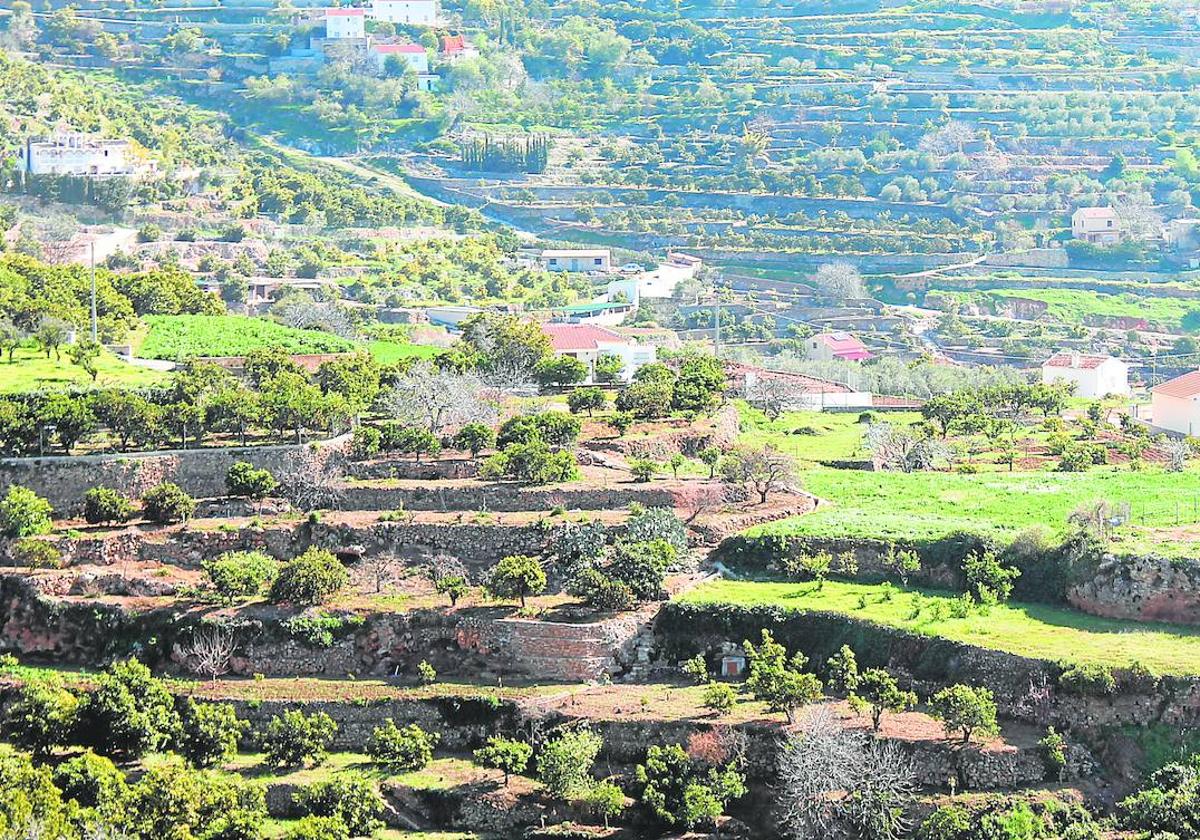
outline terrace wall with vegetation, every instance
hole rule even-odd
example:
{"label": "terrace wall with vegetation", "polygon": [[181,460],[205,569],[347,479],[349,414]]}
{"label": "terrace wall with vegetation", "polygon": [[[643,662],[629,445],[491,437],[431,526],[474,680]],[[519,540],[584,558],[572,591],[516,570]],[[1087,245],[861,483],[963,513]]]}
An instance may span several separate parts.
{"label": "terrace wall with vegetation", "polygon": [[1165,724],[1172,726],[1194,726],[1200,723],[1200,678],[1153,677],[1128,670],[1115,670],[1116,691],[1104,696],[1082,696],[1063,689],[1058,680],[1067,668],[1059,663],[1000,652],[836,614],[816,611],[801,612],[769,607],[668,603],[659,614],[655,629],[660,660],[674,664],[700,652],[715,664],[723,648],[759,638],[764,627],[791,650],[802,651],[817,668],[845,644],[855,650],[860,667],[885,667],[907,673],[916,692],[926,697],[942,687],[959,683],[987,686],[994,692],[1001,714],[1041,725],[1051,724],[1070,730],[1095,730],[1104,726]]}

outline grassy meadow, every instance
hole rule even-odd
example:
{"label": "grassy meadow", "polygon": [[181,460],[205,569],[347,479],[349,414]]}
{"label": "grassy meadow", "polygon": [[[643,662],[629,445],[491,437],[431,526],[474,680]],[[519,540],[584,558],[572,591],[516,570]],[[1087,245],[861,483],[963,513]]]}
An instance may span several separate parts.
{"label": "grassy meadow", "polygon": [[[60,359],[47,358],[44,353],[30,349],[21,348],[15,351],[13,363],[9,364],[7,353],[0,357],[0,393],[19,393],[68,387],[91,387],[94,383],[83,368],[72,363],[64,350]],[[127,363],[107,351],[103,351],[97,360],[98,375],[95,381],[96,386],[144,387],[156,384],[164,380],[169,374]]]}
{"label": "grassy meadow", "polygon": [[[1158,674],[1200,675],[1200,628],[1104,619],[1053,606],[1013,602],[992,608],[986,615],[976,612],[965,618],[950,618],[949,606],[957,595],[937,590],[891,589],[892,597],[887,601],[885,585],[827,581],[819,591],[815,583],[758,582],[724,580],[704,583],[679,598],[684,602],[733,604],[745,606],[775,606],[793,610],[831,612],[914,632],[1022,656],[1072,664],[1094,664],[1118,668],[1140,663]],[[914,619],[913,604],[919,593],[922,610]],[[934,616],[934,605],[940,603],[945,617]]]}

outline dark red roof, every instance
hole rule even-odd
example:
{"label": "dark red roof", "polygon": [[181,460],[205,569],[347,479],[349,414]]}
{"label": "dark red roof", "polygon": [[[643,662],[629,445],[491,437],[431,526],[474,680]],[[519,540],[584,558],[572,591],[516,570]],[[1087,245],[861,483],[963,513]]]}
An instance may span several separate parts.
{"label": "dark red roof", "polygon": [[441,53],[451,53],[464,51],[468,46],[464,35],[459,34],[457,35],[445,35],[441,37]]}
{"label": "dark red roof", "polygon": [[1079,369],[1096,369],[1111,357],[1104,356],[1075,354],[1068,352],[1059,352],[1043,363],[1043,367],[1053,367]]}
{"label": "dark red roof", "polygon": [[542,329],[550,338],[552,347],[555,351],[596,350],[600,344],[630,344],[631,340],[611,330],[598,326],[586,324],[542,323]]}
{"label": "dark red roof", "polygon": [[844,384],[799,373],[783,371],[777,371],[737,362],[725,361],[724,368],[736,388],[743,388],[746,374],[752,372],[760,379],[782,379],[796,384],[809,393],[853,393],[853,389]]}

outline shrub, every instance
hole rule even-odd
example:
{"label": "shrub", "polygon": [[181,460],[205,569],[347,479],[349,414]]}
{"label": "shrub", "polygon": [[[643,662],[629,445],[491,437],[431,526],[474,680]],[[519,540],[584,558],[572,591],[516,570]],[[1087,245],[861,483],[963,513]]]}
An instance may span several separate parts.
{"label": "shrub", "polygon": [[265,763],[275,768],[303,766],[307,761],[317,766],[325,760],[330,745],[337,731],[337,726],[330,716],[323,712],[306,715],[301,710],[288,710],[281,715],[273,717],[262,734],[261,743],[266,754]]}
{"label": "shrub", "polygon": [[144,517],[153,522],[166,523],[179,520],[187,520],[196,510],[196,501],[175,483],[165,482],[153,488],[142,497],[143,513]]}
{"label": "shrub", "polygon": [[1003,566],[999,561],[995,552],[989,549],[970,553],[964,559],[964,573],[969,591],[981,602],[986,602],[991,595],[998,601],[1006,601],[1011,595],[1014,581],[1020,576],[1020,571],[1014,568]]}
{"label": "shrub", "polygon": [[498,737],[490,737],[485,747],[475,750],[474,755],[476,762],[485,767],[500,770],[504,775],[504,785],[508,787],[510,775],[523,773],[533,753],[532,746],[524,742]]}
{"label": "shrub", "polygon": [[969,742],[975,731],[988,736],[999,732],[996,720],[997,710],[992,692],[985,688],[958,684],[940,690],[930,700],[930,714],[942,723],[948,732],[957,730],[962,733],[964,743]]}
{"label": "shrub", "polygon": [[341,772],[327,780],[317,781],[302,788],[294,794],[293,801],[299,811],[306,816],[332,818],[337,819],[346,826],[352,837],[372,836],[384,827],[379,817],[384,809],[384,802],[375,783],[363,774],[354,772]]}
{"label": "shrub", "polygon": [[54,769],[53,782],[60,790],[64,800],[74,800],[81,808],[98,809],[115,816],[123,814],[129,791],[125,774],[109,759],[88,750],[59,763]]}
{"label": "shrub", "polygon": [[635,419],[632,413],[627,411],[618,411],[611,416],[608,420],[609,426],[610,424],[619,436],[624,436],[632,426]]}
{"label": "shrub", "polygon": [[702,701],[704,706],[720,715],[725,714],[732,710],[737,700],[737,694],[734,688],[727,683],[712,681],[705,688]]}
{"label": "shrub", "polygon": [[616,546],[609,572],[611,578],[627,585],[634,597],[640,601],[658,600],[666,597],[663,583],[666,572],[675,562],[677,556],[674,547],[664,540],[658,539],[649,541],[633,543],[623,541]]}
{"label": "shrub", "polygon": [[30,681],[19,690],[16,697],[4,711],[2,730],[5,736],[18,747],[31,751],[35,756],[40,757],[58,747],[70,744],[75,730],[79,705],[79,699],[57,680],[47,679]]}
{"label": "shrub", "polygon": [[493,568],[487,586],[490,593],[497,598],[518,598],[523,609],[527,595],[538,594],[545,589],[547,582],[546,574],[537,558],[527,555],[511,555],[504,558]]}
{"label": "shrub", "polygon": [[605,829],[609,829],[609,821],[620,814],[625,809],[625,795],[619,786],[611,782],[605,781],[594,785],[579,801],[583,808],[593,816],[603,818]]}
{"label": "shrub", "polygon": [[308,816],[301,819],[287,829],[283,835],[282,840],[350,840],[350,831],[344,821],[335,817],[324,817]]}
{"label": "shrub", "polygon": [[548,356],[537,363],[534,372],[534,376],[539,383],[545,386],[556,386],[576,384],[585,380],[588,375],[588,368],[583,362],[572,356]]}
{"label": "shrub", "polygon": [[629,609],[637,602],[628,584],[622,581],[613,579],[597,568],[588,568],[574,576],[570,583],[569,593],[581,598],[589,607],[597,610],[618,611]]}
{"label": "shrub", "polygon": [[603,744],[602,738],[584,727],[563,732],[544,745],[537,759],[538,776],[551,796],[568,801],[577,798],[590,790],[594,783],[591,774],[591,768]]}
{"label": "shrub", "polygon": [[51,515],[53,506],[30,489],[14,484],[9,487],[4,499],[0,503],[0,535],[12,538],[19,538],[48,533],[52,527]]}
{"label": "shrub", "polygon": [[341,562],[330,552],[313,547],[282,566],[270,590],[270,600],[275,603],[287,603],[308,606],[322,603],[348,584],[349,576]]}
{"label": "shrub", "polygon": [[114,663],[97,678],[95,688],[85,698],[81,706],[79,732],[86,744],[93,746],[102,754],[138,757],[161,748],[175,738],[179,724],[172,697],[162,682],[153,677],[148,667],[134,659]]}
{"label": "shrub", "polygon": [[651,746],[647,751],[646,762],[636,769],[637,780],[643,787],[642,800],[659,822],[671,828],[689,830],[702,823],[712,823],[719,817],[730,800],[738,798],[747,792],[744,776],[732,767],[703,769],[699,762],[694,762],[679,744],[666,746]]}
{"label": "shrub", "polygon": [[480,470],[481,477],[498,479],[507,478],[530,484],[548,484],[569,481],[578,476],[576,456],[570,451],[552,451],[544,442],[536,441],[528,444],[510,444],[501,451],[485,459]]}
{"label": "shrub", "polygon": [[1103,697],[1113,695],[1116,691],[1116,680],[1111,670],[1103,666],[1095,664],[1081,664],[1068,669],[1061,674],[1058,681],[1061,688],[1069,694],[1088,697]]}
{"label": "shrub", "polygon": [[313,613],[294,616],[282,622],[281,627],[289,636],[315,648],[331,648],[337,638],[365,624],[365,618],[351,615],[347,616],[332,615],[323,611],[317,611]]}
{"label": "shrub", "polygon": [[1039,742],[1047,775],[1047,781],[1062,781],[1067,766],[1066,749],[1066,739],[1051,726],[1047,729],[1047,733]]}
{"label": "shrub", "polygon": [[460,449],[468,451],[473,458],[477,456],[479,452],[495,445],[496,439],[496,433],[487,425],[480,423],[470,423],[463,426],[454,437],[454,445]]}
{"label": "shrub", "polygon": [[629,465],[630,473],[636,482],[643,483],[649,482],[652,478],[659,470],[659,465],[652,460],[641,458],[630,460]]}
{"label": "shrub", "polygon": [[570,411],[577,414],[586,411],[590,417],[596,410],[603,410],[607,405],[607,399],[603,390],[597,387],[586,387],[577,389],[568,395],[567,401]]}
{"label": "shrub", "polygon": [[382,433],[377,427],[360,424],[353,429],[351,444],[351,452],[353,457],[360,460],[367,459],[379,454],[381,449]]}
{"label": "shrub", "polygon": [[687,534],[684,524],[671,508],[663,507],[652,507],[648,508],[635,504],[630,506],[630,515],[626,521],[624,535],[625,540],[631,543],[648,542],[661,539],[673,546],[677,554],[682,554],[688,547]]}
{"label": "shrub", "polygon": [[246,732],[249,724],[238,719],[232,705],[227,703],[214,703],[198,704],[188,697],[180,716],[181,724],[177,747],[177,751],[197,767],[212,767],[226,762],[236,755],[239,738]]}
{"label": "shrub", "polygon": [[15,565],[32,569],[45,568],[60,568],[63,564],[63,559],[58,548],[53,543],[34,537],[22,538],[14,543],[11,552],[12,558]]}
{"label": "shrub", "polygon": [[159,225],[152,223],[147,223],[139,227],[137,234],[138,241],[144,243],[157,241],[163,237],[163,230]]}
{"label": "shrub", "polygon": [[230,495],[258,500],[267,497],[279,486],[278,482],[268,470],[256,468],[248,462],[235,462],[229,469],[225,479],[225,484]]}
{"label": "shrub", "polygon": [[419,725],[411,724],[399,729],[391,718],[387,718],[382,725],[374,729],[365,751],[377,762],[399,770],[418,770],[428,765],[433,758],[434,749],[440,739],[438,734],[425,732]]}
{"label": "shrub", "polygon": [[431,685],[437,680],[437,673],[433,666],[426,660],[422,660],[418,665],[417,669],[420,682],[424,685]]}
{"label": "shrub", "polygon": [[202,561],[202,568],[217,594],[226,601],[257,596],[278,576],[280,563],[262,551],[238,551],[225,553],[216,558],[207,558]]}
{"label": "shrub", "polygon": [[871,713],[873,729],[878,733],[880,726],[883,712],[888,710],[898,712],[904,711],[916,705],[917,698],[914,693],[900,689],[896,681],[887,671],[880,669],[868,669],[858,677],[856,686],[850,697],[851,704],[857,711],[869,709]]}
{"label": "shrub", "polygon": [[88,490],[84,496],[84,519],[90,524],[97,524],[127,521],[132,515],[133,510],[131,501],[127,499],[115,490],[103,487],[95,487]]}

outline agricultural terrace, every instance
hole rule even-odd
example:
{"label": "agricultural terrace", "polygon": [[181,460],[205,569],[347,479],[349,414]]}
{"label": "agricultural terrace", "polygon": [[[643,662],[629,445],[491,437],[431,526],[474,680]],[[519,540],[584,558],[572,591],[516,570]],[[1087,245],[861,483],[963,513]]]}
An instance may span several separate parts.
{"label": "agricultural terrace", "polygon": [[950,592],[826,580],[820,588],[814,583],[762,582],[724,580],[704,583],[680,597],[681,601],[708,604],[730,604],[748,607],[772,606],[805,612],[829,612],[908,631],[1023,656],[1074,665],[1096,665],[1124,669],[1138,663],[1159,674],[1200,675],[1200,632],[1197,628],[1104,619],[1053,606],[1012,602],[955,618],[951,608],[959,596]]}
{"label": "agricultural terrace", "polygon": [[280,348],[291,354],[312,354],[346,352],[354,349],[355,343],[322,330],[296,329],[264,319],[221,315],[145,316],[149,329],[137,352],[143,358],[179,361],[199,357],[241,356],[253,350],[265,347]]}
{"label": "agricultural terrace", "polygon": [[96,374],[94,381],[84,368],[70,359],[65,352],[57,358],[32,349],[17,348],[10,363],[7,353],[0,357],[0,393],[20,393],[69,387],[85,388],[94,385],[101,387],[139,388],[159,384],[167,378],[167,374],[149,368],[132,365],[118,358],[106,350],[101,350],[94,361]]}
{"label": "agricultural terrace", "polygon": [[[1117,440],[1111,440],[1110,464],[1093,467],[1084,472],[1059,472],[1052,434],[1033,423],[1018,432],[1013,469],[997,460],[997,448],[978,437],[950,435],[949,442],[965,450],[955,469],[912,472],[827,467],[833,462],[869,462],[870,456],[863,443],[867,425],[856,415],[792,411],[771,422],[756,410],[742,408],[742,442],[754,444],[770,443],[793,455],[806,467],[802,473],[803,488],[823,500],[814,512],[766,524],[747,532],[752,536],[772,534],[818,537],[851,537],[897,541],[936,540],[960,530],[1007,541],[1028,528],[1043,528],[1054,535],[1066,529],[1068,516],[1081,505],[1103,500],[1116,504],[1129,503],[1130,522],[1112,532],[1114,550],[1131,553],[1152,551],[1172,556],[1195,556],[1200,527],[1200,472],[1194,466],[1170,475],[1151,460],[1152,448],[1138,460],[1124,459]],[[876,417],[898,427],[917,422],[920,415],[904,412]],[[1077,411],[1067,410],[1066,430],[1078,425]]]}

